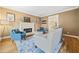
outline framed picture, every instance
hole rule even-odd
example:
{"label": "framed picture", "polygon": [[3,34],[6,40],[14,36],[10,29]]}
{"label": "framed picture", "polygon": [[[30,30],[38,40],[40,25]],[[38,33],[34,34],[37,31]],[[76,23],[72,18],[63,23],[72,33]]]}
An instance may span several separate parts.
{"label": "framed picture", "polygon": [[5,20],[10,21],[14,22],[15,20],[15,14],[11,13],[8,12],[7,15],[7,19]]}
{"label": "framed picture", "polygon": [[23,23],[24,22],[31,22],[30,17],[24,17]]}

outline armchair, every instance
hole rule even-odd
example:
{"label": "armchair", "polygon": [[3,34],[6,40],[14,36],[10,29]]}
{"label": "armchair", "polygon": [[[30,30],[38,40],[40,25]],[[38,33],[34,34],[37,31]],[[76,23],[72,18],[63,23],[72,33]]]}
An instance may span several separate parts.
{"label": "armchair", "polygon": [[36,31],[40,32],[47,33],[48,30],[46,28],[40,27],[41,28]]}
{"label": "armchair", "polygon": [[17,29],[15,29],[11,31],[10,35],[12,40],[20,40],[25,39],[26,33],[22,32]]}

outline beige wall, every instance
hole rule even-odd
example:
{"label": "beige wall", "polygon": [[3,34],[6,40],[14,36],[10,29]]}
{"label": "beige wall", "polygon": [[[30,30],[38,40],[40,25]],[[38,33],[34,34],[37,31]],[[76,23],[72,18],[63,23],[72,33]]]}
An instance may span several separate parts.
{"label": "beige wall", "polygon": [[[31,15],[24,13],[12,10],[0,7],[0,22],[2,20],[6,20],[6,17],[7,12],[12,13],[16,14],[15,15],[15,21],[13,22],[9,22],[9,24],[0,24],[0,36],[5,36],[9,35],[10,31],[13,27],[17,26],[21,20],[23,16],[24,16],[28,17],[27,16],[31,17],[31,21],[34,21],[32,20],[37,21],[35,23],[36,27],[35,25],[35,30],[40,27],[39,17]],[[5,31],[4,29],[5,26]],[[6,22],[7,22],[8,21],[6,21]]]}
{"label": "beige wall", "polygon": [[[64,28],[64,32],[63,30],[64,34],[67,34],[79,36],[79,7],[78,9],[74,9],[74,10],[67,11],[60,13],[57,14],[58,16],[59,14],[59,26]],[[52,14],[51,16],[53,16]],[[56,14],[55,14],[55,15],[56,15]]]}
{"label": "beige wall", "polygon": [[[64,32],[63,30],[64,34],[76,35],[79,36],[79,8],[77,9],[76,9],[64,12],[58,14],[59,16],[59,26],[64,28]],[[42,25],[41,23],[41,26],[46,27],[48,28],[48,24]],[[42,18],[46,19],[48,22],[48,16]],[[55,15],[56,15],[56,14],[55,13]],[[53,16],[53,15],[52,14],[52,16]]]}
{"label": "beige wall", "polygon": [[78,37],[79,35],[79,8],[78,11],[78,26],[77,24],[78,28]]}
{"label": "beige wall", "polygon": [[[20,17],[27,16],[31,17],[31,21],[33,21],[34,19],[35,23],[35,30],[37,30],[41,25],[41,21],[40,23],[39,17],[31,15],[24,13],[12,10],[0,7],[0,21],[6,19],[6,13],[8,12],[16,14],[15,15],[15,22],[11,22],[8,24],[6,25],[5,23],[4,25],[0,24],[0,36],[5,36],[9,35],[10,30],[14,27],[19,24],[19,20],[20,22],[22,18]],[[76,10],[66,11],[68,12],[59,13],[59,22],[60,26],[64,28],[64,33],[67,34],[75,35],[79,35],[79,9],[74,9]],[[48,28],[48,24],[44,25],[43,26]],[[48,20],[48,17],[47,16],[43,18],[47,19],[45,20]],[[5,30],[3,30],[4,28],[5,26]]]}
{"label": "beige wall", "polygon": [[65,12],[59,14],[59,21],[60,27],[63,27],[64,29],[64,33],[66,34],[75,35],[79,35],[79,9],[74,9],[76,10],[73,10]]}

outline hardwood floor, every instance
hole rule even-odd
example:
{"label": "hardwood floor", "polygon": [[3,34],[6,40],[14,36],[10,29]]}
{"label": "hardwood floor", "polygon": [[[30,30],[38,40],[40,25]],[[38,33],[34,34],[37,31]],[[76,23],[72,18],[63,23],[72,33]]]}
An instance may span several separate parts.
{"label": "hardwood floor", "polygon": [[[79,40],[76,38],[65,36],[63,37],[64,41],[63,44],[60,50],[60,53],[75,53],[73,52],[78,53],[79,53]],[[4,40],[0,41],[0,53],[14,53],[18,52],[17,49],[15,42],[10,39],[11,38],[5,38],[7,39],[2,39]]]}
{"label": "hardwood floor", "polygon": [[61,47],[62,52],[67,53],[79,53],[79,39],[77,38],[66,36],[64,36],[64,40],[62,48]]}
{"label": "hardwood floor", "polygon": [[7,39],[2,39],[4,40],[0,41],[0,53],[13,53],[17,52],[16,44],[9,38],[5,38]]}

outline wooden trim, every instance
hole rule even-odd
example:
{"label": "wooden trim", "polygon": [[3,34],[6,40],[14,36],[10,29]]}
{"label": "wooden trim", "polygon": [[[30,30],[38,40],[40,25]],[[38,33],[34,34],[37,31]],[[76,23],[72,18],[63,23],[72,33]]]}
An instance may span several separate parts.
{"label": "wooden trim", "polygon": [[74,37],[75,38],[79,39],[79,36],[72,35],[64,34],[64,36]]}
{"label": "wooden trim", "polygon": [[6,36],[4,37],[0,37],[0,40],[8,38],[10,38],[10,36]]}

